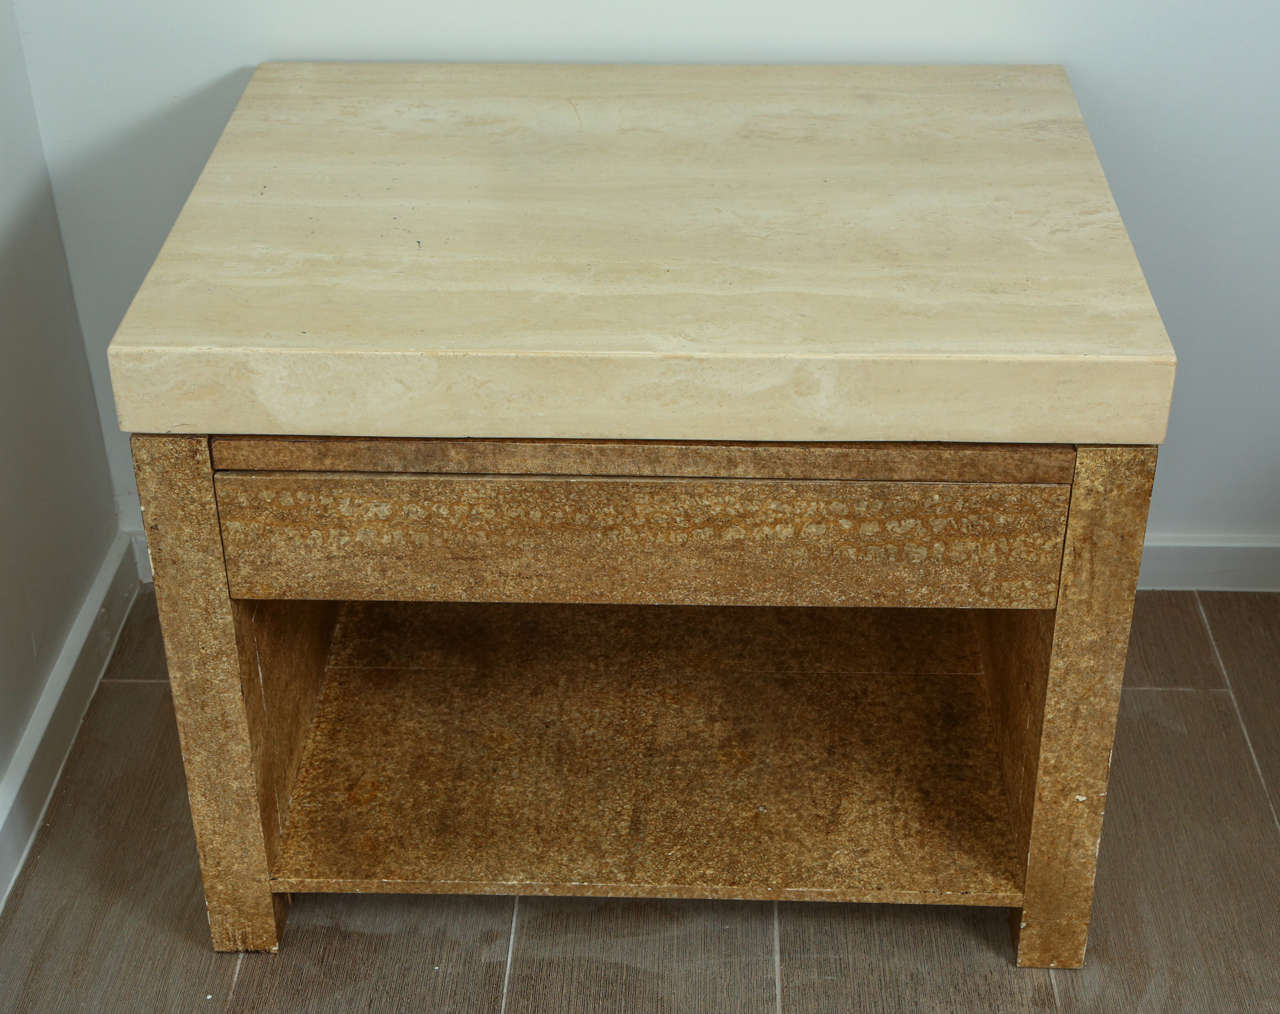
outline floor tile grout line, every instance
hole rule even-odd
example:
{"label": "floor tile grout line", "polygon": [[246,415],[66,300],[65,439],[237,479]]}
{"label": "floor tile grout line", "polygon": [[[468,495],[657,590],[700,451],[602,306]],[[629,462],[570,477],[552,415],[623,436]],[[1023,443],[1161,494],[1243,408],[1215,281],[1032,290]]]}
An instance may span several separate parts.
{"label": "floor tile grout line", "polygon": [[1216,661],[1224,681],[1241,731],[1250,755],[1255,772],[1260,782],[1277,831],[1280,831],[1280,815],[1277,810],[1246,725],[1230,677],[1202,602],[1199,591],[1194,591],[1195,600]]}
{"label": "floor tile grout line", "polygon": [[229,1007],[233,999],[241,968],[244,958],[244,952],[240,952],[237,957],[230,986],[228,992],[227,1003]]}
{"label": "floor tile grout line", "polygon": [[517,923],[519,902],[520,898],[517,894],[513,899],[513,906],[509,937],[508,950],[504,975],[500,1007],[500,1014],[505,1014],[507,1008],[509,987],[513,957],[514,945]]}
{"label": "floor tile grout line", "polygon": [[773,941],[773,959],[775,1006],[776,1014],[782,1014],[783,1009],[782,1000],[779,911],[779,902],[775,899],[772,903]]}

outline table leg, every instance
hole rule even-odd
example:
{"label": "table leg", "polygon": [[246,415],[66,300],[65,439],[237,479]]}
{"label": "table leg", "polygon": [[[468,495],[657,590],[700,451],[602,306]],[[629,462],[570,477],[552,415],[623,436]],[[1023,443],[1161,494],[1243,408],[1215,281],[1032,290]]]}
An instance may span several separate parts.
{"label": "table leg", "polygon": [[253,652],[246,618],[229,598],[215,501],[207,436],[134,436],[132,446],[155,585],[214,947],[217,951],[276,950],[287,907],[288,896],[271,894],[268,876],[268,847],[241,674]]}
{"label": "table leg", "polygon": [[1155,447],[1079,447],[1073,485],[1059,593],[1043,687],[1044,701],[1029,834],[1024,903],[1015,925],[1018,965],[1038,967],[1080,967],[1084,957],[1113,740],[1156,456]]}

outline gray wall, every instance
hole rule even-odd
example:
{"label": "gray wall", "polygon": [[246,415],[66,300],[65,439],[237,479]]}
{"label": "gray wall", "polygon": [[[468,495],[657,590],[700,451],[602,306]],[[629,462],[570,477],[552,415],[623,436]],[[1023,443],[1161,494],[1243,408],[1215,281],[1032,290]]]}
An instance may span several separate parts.
{"label": "gray wall", "polygon": [[[1126,222],[1181,360],[1172,424],[1160,467],[1149,542],[1191,548],[1235,545],[1249,559],[1268,546],[1280,588],[1280,477],[1275,448],[1280,426],[1277,256],[1280,207],[1273,188],[1280,173],[1280,77],[1273,49],[1280,32],[1280,6],[1263,0],[1091,0],[1011,3],[1006,0],[875,0],[660,0],[628,5],[582,0],[484,0],[468,4],[373,0],[224,0],[216,4],[157,3],[152,0],[16,0],[108,444],[113,478],[127,525],[139,526],[126,442],[114,429],[104,350],[255,63],[268,59],[414,59],[435,60],[1056,62],[1066,64]],[[1204,573],[1214,556],[1179,555]]]}
{"label": "gray wall", "polygon": [[0,774],[6,769],[70,627],[118,529],[99,421],[52,195],[10,0],[0,0]]}

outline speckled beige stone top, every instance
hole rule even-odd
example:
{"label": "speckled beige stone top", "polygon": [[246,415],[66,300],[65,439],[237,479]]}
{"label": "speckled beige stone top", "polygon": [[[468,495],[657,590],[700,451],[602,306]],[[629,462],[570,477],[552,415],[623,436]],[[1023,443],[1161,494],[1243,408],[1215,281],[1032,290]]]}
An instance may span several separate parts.
{"label": "speckled beige stone top", "polygon": [[1164,436],[1176,362],[1062,69],[1054,67],[712,67],[324,64],[260,66],[112,344],[109,358],[121,426],[128,431],[344,435],[1154,443]]}

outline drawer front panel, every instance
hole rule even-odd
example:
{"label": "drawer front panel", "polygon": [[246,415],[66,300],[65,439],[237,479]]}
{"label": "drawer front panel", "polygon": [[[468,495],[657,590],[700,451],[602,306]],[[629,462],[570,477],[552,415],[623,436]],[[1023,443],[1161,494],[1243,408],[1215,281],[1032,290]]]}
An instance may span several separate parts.
{"label": "drawer front panel", "polygon": [[1049,608],[1055,605],[1070,486],[1066,485],[581,477],[380,475],[360,473],[221,472],[215,479],[231,594],[239,598],[407,599],[457,601]]}

